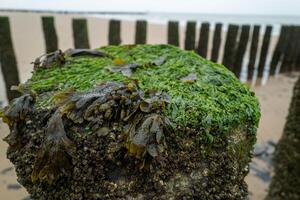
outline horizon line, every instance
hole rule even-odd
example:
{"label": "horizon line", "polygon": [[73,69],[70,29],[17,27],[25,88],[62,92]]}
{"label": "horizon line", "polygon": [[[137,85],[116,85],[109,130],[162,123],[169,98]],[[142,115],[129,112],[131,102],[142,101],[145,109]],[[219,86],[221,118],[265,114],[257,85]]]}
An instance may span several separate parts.
{"label": "horizon line", "polygon": [[92,11],[64,10],[43,9],[20,9],[4,8],[0,8],[0,12],[22,12],[27,13],[25,12],[38,13],[43,13],[64,14],[81,14],[85,15],[92,14],[105,14],[118,15],[116,14],[123,15],[128,15],[132,14],[137,15],[144,15],[156,13],[171,14],[190,14],[194,15],[201,14],[205,15],[228,16],[267,16],[288,17],[300,17],[300,13],[299,15],[276,14],[252,14],[250,13],[246,14],[232,13],[234,14],[224,13],[199,13],[193,12],[189,13],[185,12],[173,12],[143,11]]}

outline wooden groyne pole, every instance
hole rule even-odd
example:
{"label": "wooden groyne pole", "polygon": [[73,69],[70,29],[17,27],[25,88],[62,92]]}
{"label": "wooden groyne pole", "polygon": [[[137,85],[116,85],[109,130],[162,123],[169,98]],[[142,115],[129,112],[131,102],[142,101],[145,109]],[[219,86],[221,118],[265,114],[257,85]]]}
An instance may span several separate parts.
{"label": "wooden groyne pole", "polygon": [[146,44],[147,42],[147,21],[143,20],[138,20],[137,22],[136,20],[136,25],[135,40],[135,44]]}
{"label": "wooden groyne pole", "polygon": [[275,75],[276,71],[276,69],[280,61],[285,53],[285,48],[284,50],[285,45],[288,41],[288,26],[283,25],[281,28],[279,38],[278,40],[272,56],[272,59],[270,65],[270,76],[271,76]]}
{"label": "wooden groyne pole", "polygon": [[237,39],[239,28],[239,26],[231,24],[229,24],[228,28],[224,50],[224,54],[222,64],[228,68],[228,69],[232,70],[233,68],[234,61],[236,49],[237,43]]}
{"label": "wooden groyne pole", "polygon": [[260,29],[260,25],[254,25],[252,33],[251,43],[250,50],[249,60],[248,67],[247,79],[248,81],[252,80],[255,67],[257,54],[259,38]]}
{"label": "wooden groyne pole", "polygon": [[241,33],[239,38],[239,42],[237,48],[235,56],[234,66],[233,71],[238,78],[240,77],[241,69],[242,69],[242,65],[244,58],[245,53],[247,48],[249,36],[250,30],[250,25],[242,25],[241,29]]}
{"label": "wooden groyne pole", "polygon": [[169,21],[168,24],[168,44],[174,45],[175,46],[179,46],[179,23],[176,21]]}
{"label": "wooden groyne pole", "polygon": [[19,96],[19,93],[16,91],[11,91],[11,86],[16,85],[18,85],[20,81],[18,72],[17,63],[13,46],[11,35],[9,19],[8,17],[0,17],[0,61],[1,69],[3,74],[6,91],[7,96],[8,100],[12,100],[14,98]]}
{"label": "wooden groyne pole", "polygon": [[185,39],[185,50],[193,50],[195,49],[195,45],[196,29],[196,22],[192,21],[188,21],[186,26]]}
{"label": "wooden groyne pole", "polygon": [[90,48],[88,36],[88,30],[87,23],[86,19],[73,19],[72,23],[73,31],[74,47],[77,48]]}
{"label": "wooden groyne pole", "polygon": [[42,25],[44,36],[46,51],[46,53],[48,53],[56,51],[58,48],[58,38],[56,32],[54,21],[54,17],[50,16],[42,16]]}
{"label": "wooden groyne pole", "polygon": [[199,39],[197,51],[199,55],[205,58],[207,58],[208,45],[209,37],[210,24],[206,22],[201,24]]}
{"label": "wooden groyne pole", "polygon": [[119,45],[121,42],[121,24],[120,20],[115,20],[113,19],[109,21],[109,26],[108,41],[109,39],[108,44],[111,45]]}
{"label": "wooden groyne pole", "polygon": [[272,30],[272,26],[268,25],[266,28],[263,39],[261,49],[259,61],[258,66],[258,78],[262,78],[263,76],[264,71],[267,57],[268,53],[269,47],[271,36]]}
{"label": "wooden groyne pole", "polygon": [[299,40],[300,34],[300,30],[299,26],[293,26],[293,31],[292,35],[290,39],[292,40],[291,43],[289,51],[288,50],[289,56],[289,60],[287,65],[287,69],[289,73],[296,71],[297,60],[298,58],[300,47]]}
{"label": "wooden groyne pole", "polygon": [[215,28],[213,36],[213,42],[211,56],[210,60],[214,62],[217,62],[219,57],[219,52],[221,41],[222,27],[222,23],[217,23],[215,26]]}

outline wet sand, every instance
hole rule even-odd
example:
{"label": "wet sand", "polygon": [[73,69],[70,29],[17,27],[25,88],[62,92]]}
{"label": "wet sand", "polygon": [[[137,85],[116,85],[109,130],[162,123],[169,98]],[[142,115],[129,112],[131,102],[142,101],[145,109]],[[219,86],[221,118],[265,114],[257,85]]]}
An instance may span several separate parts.
{"label": "wet sand", "polygon": [[[257,136],[259,144],[264,144],[270,141],[277,141],[281,136],[291,97],[293,85],[297,77],[285,76],[272,77],[265,86],[255,86],[253,89],[258,97],[261,105],[262,116]],[[48,14],[34,13],[10,13],[0,12],[0,15],[8,16],[10,17],[12,37],[18,64],[18,68],[21,81],[24,82],[31,76],[32,66],[30,63],[38,56],[44,53],[45,49],[41,25],[40,16]],[[6,158],[5,152],[7,147],[6,143],[0,140],[0,199],[20,200],[28,196],[25,189],[18,185],[12,164]],[[261,173],[257,173],[258,170],[270,176],[272,169],[269,162],[260,158],[254,158],[250,174],[247,176],[246,180],[249,186],[250,195],[250,199],[257,200],[263,199],[265,195],[268,184],[268,180],[263,179]],[[82,16],[55,14],[55,24],[59,40],[59,47],[63,50],[73,47],[71,20],[73,18]],[[88,24],[90,44],[91,48],[102,46],[107,44],[108,20],[89,17]],[[167,30],[166,26],[159,24],[149,24],[147,36],[148,34],[147,42],[153,44],[166,43],[167,37]],[[130,44],[134,42],[134,32],[135,24],[131,21],[126,21],[121,24],[122,33],[121,31],[122,43]],[[5,104],[6,99],[2,74],[0,72],[0,100]],[[0,137],[3,138],[8,132],[8,128],[4,124],[0,122]],[[184,41],[184,29],[180,28],[180,46],[183,47]],[[276,38],[273,38],[271,44],[271,52],[274,47]],[[197,39],[199,33],[197,28]],[[222,51],[219,56],[222,57]],[[220,45],[224,45],[224,41]],[[209,40],[212,41],[212,36]],[[223,39],[225,35],[223,32]],[[211,47],[211,41],[209,47]]]}

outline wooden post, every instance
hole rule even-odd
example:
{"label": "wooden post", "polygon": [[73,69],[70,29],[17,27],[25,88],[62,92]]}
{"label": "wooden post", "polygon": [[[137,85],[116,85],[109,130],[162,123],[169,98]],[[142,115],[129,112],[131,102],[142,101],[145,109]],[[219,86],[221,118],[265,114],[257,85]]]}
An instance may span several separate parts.
{"label": "wooden post", "polygon": [[86,19],[73,19],[72,23],[73,27],[73,31],[74,45],[75,48],[90,48],[89,44],[88,33],[87,23]]}
{"label": "wooden post", "polygon": [[169,21],[168,24],[168,44],[174,45],[175,46],[179,46],[179,23],[176,21]]}
{"label": "wooden post", "polygon": [[194,50],[195,48],[195,44],[196,28],[196,22],[192,21],[188,21],[186,26],[185,39],[185,50]]}
{"label": "wooden post", "polygon": [[270,65],[270,75],[275,75],[276,70],[277,66],[280,61],[280,60],[285,53],[284,50],[284,46],[288,41],[287,32],[288,34],[288,26],[283,25],[281,28],[279,38],[276,45],[275,49],[273,53],[272,59]]}
{"label": "wooden post", "polygon": [[269,48],[269,45],[271,37],[272,30],[272,26],[268,25],[266,28],[264,35],[263,41],[262,43],[260,55],[258,67],[258,78],[262,78],[263,76],[264,71],[267,57]]}
{"label": "wooden post", "polygon": [[237,39],[238,32],[239,30],[239,26],[231,24],[229,24],[227,32],[225,46],[224,50],[224,54],[222,64],[228,68],[228,69],[232,70],[233,66],[236,49]]}
{"label": "wooden post", "polygon": [[242,25],[241,30],[241,32],[237,49],[235,57],[234,68],[233,72],[234,72],[237,77],[239,78],[241,72],[243,60],[247,48],[248,42],[250,29],[250,25]]}
{"label": "wooden post", "polygon": [[211,58],[210,60],[214,62],[217,62],[218,61],[220,45],[221,43],[222,26],[222,23],[217,23],[215,26],[215,28],[213,38],[213,45],[212,49]]}
{"label": "wooden post", "polygon": [[135,40],[135,44],[146,44],[147,36],[147,21],[143,20],[138,20],[136,23],[136,27]]}
{"label": "wooden post", "polygon": [[201,25],[199,39],[197,51],[199,55],[205,58],[207,57],[207,53],[208,47],[209,36],[210,24],[208,23],[202,23]]}
{"label": "wooden post", "polygon": [[295,26],[294,35],[294,40],[292,48],[293,49],[292,53],[291,57],[292,55],[291,62],[291,70],[289,71],[296,71],[297,67],[297,60],[300,55],[300,40],[299,42],[300,34],[300,28],[299,26]]}
{"label": "wooden post", "polygon": [[288,69],[287,65],[288,65],[289,54],[291,50],[290,46],[291,46],[293,34],[293,26],[288,26],[286,32],[286,39],[284,43],[283,44],[282,50],[283,54],[281,57],[280,73],[284,73],[288,71],[287,69]]}
{"label": "wooden post", "polygon": [[260,26],[255,24],[252,32],[252,36],[250,49],[250,53],[248,67],[247,77],[248,81],[252,80],[253,76],[253,74],[255,66],[257,53],[259,38]]}
{"label": "wooden post", "polygon": [[109,41],[109,45],[119,45],[121,42],[121,35],[120,37],[121,31],[121,24],[120,20],[115,20],[113,19],[109,21],[109,36],[108,34]]}
{"label": "wooden post", "polygon": [[288,39],[286,43],[284,56],[283,57],[281,68],[281,73],[291,72],[292,70],[293,56],[295,49],[295,42],[297,39],[296,31],[296,27],[294,26],[290,26],[289,28]]}
{"label": "wooden post", "polygon": [[1,68],[3,75],[5,84],[6,92],[8,100],[11,100],[19,96],[19,93],[16,91],[12,91],[10,90],[11,86],[20,84],[18,72],[17,63],[13,47],[11,36],[10,26],[8,17],[0,17],[0,62]]}
{"label": "wooden post", "polygon": [[298,43],[297,47],[298,51],[296,58],[295,65],[296,71],[300,71],[300,29],[299,31],[300,27],[300,26],[297,26],[299,33],[298,31],[298,36],[297,39],[298,37],[297,41],[298,42],[297,45]]}
{"label": "wooden post", "polygon": [[50,16],[43,16],[42,19],[42,24],[44,36],[45,43],[46,49],[46,53],[48,53],[56,51],[58,48],[58,40],[54,23],[54,17]]}

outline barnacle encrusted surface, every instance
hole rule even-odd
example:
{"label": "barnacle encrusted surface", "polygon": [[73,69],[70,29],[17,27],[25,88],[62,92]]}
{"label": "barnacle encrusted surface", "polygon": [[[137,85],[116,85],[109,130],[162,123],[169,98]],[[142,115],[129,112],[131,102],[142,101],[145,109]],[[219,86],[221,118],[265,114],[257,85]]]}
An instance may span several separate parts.
{"label": "barnacle encrusted surface", "polygon": [[45,56],[46,60],[36,60],[32,78],[22,88],[26,88],[25,95],[13,101],[2,113],[2,118],[10,125],[11,133],[5,139],[10,144],[7,157],[15,164],[19,182],[25,186],[33,199],[244,199],[247,195],[247,187],[243,179],[248,171],[248,164],[251,158],[252,147],[256,139],[256,130],[260,115],[258,103],[253,93],[223,66],[208,61],[191,52],[181,50],[170,45],[126,45],[124,46],[105,46],[94,51],[82,50],[70,50],[64,54],[60,51]]}

